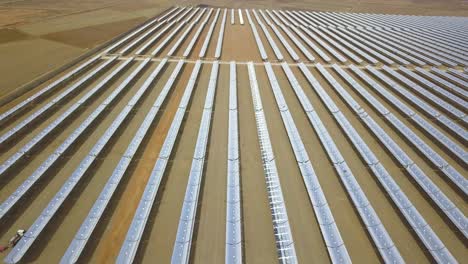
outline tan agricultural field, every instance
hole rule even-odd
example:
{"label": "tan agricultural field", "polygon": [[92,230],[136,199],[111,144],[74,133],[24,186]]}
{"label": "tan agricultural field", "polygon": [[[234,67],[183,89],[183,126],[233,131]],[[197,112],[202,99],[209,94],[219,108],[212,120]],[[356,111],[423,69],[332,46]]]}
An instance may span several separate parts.
{"label": "tan agricultural field", "polygon": [[[0,1],[0,74],[0,150],[0,246],[5,245],[18,229],[28,229],[18,245],[0,254],[6,263],[114,263],[170,263],[327,263],[332,262],[379,263],[463,262],[467,255],[468,135],[468,20],[464,1],[326,1],[208,1],[153,2],[148,0],[128,1]],[[36,78],[67,63],[71,64],[40,79]]]}

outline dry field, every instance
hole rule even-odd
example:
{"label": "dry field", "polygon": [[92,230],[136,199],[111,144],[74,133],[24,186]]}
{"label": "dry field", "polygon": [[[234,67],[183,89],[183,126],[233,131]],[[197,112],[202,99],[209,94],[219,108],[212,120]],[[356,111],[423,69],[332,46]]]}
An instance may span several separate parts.
{"label": "dry field", "polygon": [[[321,263],[347,261],[358,263],[395,262],[462,262],[467,256],[468,128],[468,18],[376,15],[350,12],[403,13],[412,11],[405,0],[382,6],[367,0],[356,5],[346,0],[339,5],[302,3],[250,1],[230,5],[216,2],[216,6],[189,6],[178,8],[143,1],[134,5],[119,3],[83,4],[82,14],[69,5],[45,1],[39,9],[61,11],[63,15],[47,14],[28,23],[22,20],[12,29],[0,29],[0,49],[21,51],[40,45],[56,54],[49,59],[59,65],[129,28],[141,24],[75,65],[0,106],[0,244],[4,244],[20,228],[29,230],[17,246],[3,254],[7,263],[71,263],[151,262],[232,263]],[[18,75],[27,74],[31,78],[50,66],[45,54],[37,54],[37,66],[24,67],[32,58],[15,61],[15,73],[3,87],[20,84]],[[443,7],[434,0],[413,13],[426,14],[439,5],[441,13],[462,14],[463,5],[457,2]],[[31,1],[0,1],[0,6],[30,9]],[[304,9],[341,11],[346,13],[308,11]],[[254,9],[236,9],[245,5]]]}

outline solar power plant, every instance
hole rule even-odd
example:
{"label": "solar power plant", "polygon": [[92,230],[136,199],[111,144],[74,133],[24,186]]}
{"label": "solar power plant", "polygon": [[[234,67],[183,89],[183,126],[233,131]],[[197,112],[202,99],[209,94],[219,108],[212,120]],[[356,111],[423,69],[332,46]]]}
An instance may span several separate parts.
{"label": "solar power plant", "polygon": [[22,239],[2,256],[5,263],[330,263],[466,263],[468,239],[468,17],[394,15],[271,9],[233,9],[204,6],[174,6],[124,34],[0,108],[0,239],[5,242],[19,229],[27,230]]}

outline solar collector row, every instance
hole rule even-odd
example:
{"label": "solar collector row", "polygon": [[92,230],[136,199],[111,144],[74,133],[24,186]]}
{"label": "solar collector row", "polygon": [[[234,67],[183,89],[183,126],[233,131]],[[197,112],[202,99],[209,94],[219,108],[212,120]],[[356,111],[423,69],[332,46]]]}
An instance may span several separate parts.
{"label": "solar collector row", "polygon": [[299,11],[303,16],[303,17],[307,19],[306,20],[310,21],[309,25],[317,26],[321,25],[325,25],[320,21],[315,18],[317,17],[314,17],[309,13],[305,11]]}
{"label": "solar collector row", "polygon": [[[174,38],[181,29],[185,26],[186,22],[184,21],[185,22],[181,23],[173,30],[166,37],[150,54],[151,56],[155,56],[161,52],[172,39],[173,38]],[[171,27],[173,26],[172,24]]]}
{"label": "solar collector row", "polygon": [[[426,57],[428,57],[441,63],[448,66],[453,67],[457,65],[458,64],[449,59],[444,58],[444,57],[439,55],[440,53],[430,49],[430,48],[425,49],[423,44],[420,44],[410,39],[403,35],[400,35],[394,32],[390,31],[385,31],[385,34],[381,33],[379,33],[379,35],[389,39],[389,40],[400,41],[399,44],[416,51],[421,54],[422,54]],[[370,31],[376,32],[376,30],[372,30]]]}
{"label": "solar collector row", "polygon": [[274,231],[278,258],[280,263],[297,263],[297,258],[293,239],[291,231],[285,203],[276,165],[265,117],[262,104],[254,67],[253,62],[248,63],[248,69],[250,85],[254,108],[258,139],[259,140],[265,179],[267,187],[267,191]]}
{"label": "solar collector row", "polygon": [[[312,27],[308,27],[317,33],[319,30],[322,31],[332,37],[345,46],[372,64],[377,64],[379,61],[367,53],[363,51],[363,49],[369,52],[371,50],[369,49],[363,45],[354,41],[354,40],[349,38],[345,36],[344,37],[340,34],[335,34],[331,33],[328,29],[324,28],[316,28]],[[389,64],[394,63],[387,60],[383,61]],[[373,52],[373,55],[376,56],[376,52]],[[376,57],[381,57],[380,55]]]}
{"label": "solar collector row", "polygon": [[[275,99],[280,110],[280,113],[299,168],[308,193],[311,204],[314,211],[332,263],[351,263],[351,260],[343,240],[337,226],[331,211],[306,150],[298,130],[295,124],[290,112],[287,107],[284,98],[273,70],[269,63],[265,63],[265,67],[270,81],[270,85],[274,93]],[[282,67],[291,85],[306,113],[308,113],[314,110],[296,79],[290,69],[287,63],[282,63]]]}
{"label": "solar collector row", "polygon": [[[204,20],[202,22],[198,28],[192,39],[186,48],[183,54],[183,57],[186,58],[189,56],[192,50],[200,35],[208,21],[211,16],[212,12],[213,12],[213,8],[210,8],[210,9]],[[204,13],[205,9],[203,9],[202,13]]]}
{"label": "solar collector row", "polygon": [[[141,35],[133,41],[128,45],[127,45],[122,49],[117,53],[119,54],[124,54],[140,43],[145,40],[152,35],[161,27],[166,24],[163,22],[159,22],[159,23]],[[156,35],[156,36],[160,36],[170,28],[169,24],[160,32]],[[155,40],[158,38],[156,37],[152,38]]]}
{"label": "solar collector row", "polygon": [[[365,59],[374,64],[376,64],[375,59],[376,57],[381,62],[388,65],[391,65],[395,63],[393,60],[386,57],[391,57],[396,58],[393,54],[381,49],[381,48],[371,44],[368,41],[357,38],[353,35],[353,38],[344,34],[340,31],[334,28],[328,28],[320,27],[318,28],[328,33],[329,35],[338,36],[338,35],[345,39],[349,42],[355,47],[354,51],[358,52],[359,48],[362,52],[362,54],[360,53]],[[402,59],[398,58],[399,62]],[[382,53],[388,56],[382,55]],[[370,46],[374,49],[368,47]],[[379,52],[375,51],[378,50]]]}
{"label": "solar collector row", "polygon": [[[390,37],[377,31],[373,29],[367,29],[366,32],[370,32],[370,34],[376,38],[392,45],[400,50],[401,50],[407,54],[411,54],[412,56],[416,57],[425,62],[435,66],[440,66],[442,65],[440,61],[432,58],[430,54],[426,52],[419,50],[415,50],[412,45],[406,43],[404,39],[403,40],[395,38]],[[357,30],[364,32],[364,30],[360,29]]]}
{"label": "solar collector row", "polygon": [[[23,130],[44,115],[59,103],[63,101],[74,93],[79,91],[85,87],[84,84],[85,84],[94,78],[97,74],[106,69],[110,66],[116,57],[104,62],[92,71],[74,83],[69,87],[40,108],[28,116],[15,126],[0,136],[0,144],[3,144],[16,136],[18,132]],[[84,103],[93,93],[89,91],[85,96],[81,97],[85,99],[83,99],[78,102],[78,104]],[[102,85],[95,86],[101,88],[105,83],[104,81],[100,81]],[[113,71],[114,75],[107,75],[113,77],[118,71]],[[90,91],[96,92],[100,89],[95,89]],[[109,77],[105,79],[106,81],[112,77]]]}
{"label": "solar collector row", "polygon": [[455,93],[460,96],[464,99],[468,99],[468,91],[459,87],[432,73],[421,68],[418,67],[414,70],[425,77],[442,85],[451,92]]}
{"label": "solar collector row", "polygon": [[120,47],[121,45],[129,40],[153,24],[160,21],[161,18],[166,16],[167,15],[172,13],[179,8],[176,8],[178,7],[172,9],[167,13],[161,17],[151,20],[150,22],[143,25],[138,28],[110,46],[103,51],[103,54],[109,53],[113,52],[116,48]]}
{"label": "solar collector row", "polygon": [[231,9],[230,16],[230,21],[231,25],[234,25],[235,23],[235,10],[233,9]]}
{"label": "solar collector row", "polygon": [[[400,188],[392,178],[374,154],[345,117],[340,110],[333,113],[336,120],[366,162],[377,179],[383,186],[401,212],[412,226],[419,223],[425,227],[424,234],[426,235],[418,234],[420,238],[437,261],[447,263],[455,260],[437,236],[428,225]],[[319,65],[318,70],[347,103],[357,113],[360,118],[371,118],[351,97],[331,75],[327,72],[323,66]],[[417,222],[409,217],[408,214],[413,214],[417,215]],[[325,96],[329,97],[323,89],[323,92],[319,93],[321,98]],[[316,85],[316,89],[321,88]],[[372,121],[374,125],[376,123]]]}
{"label": "solar collector row", "polygon": [[[294,27],[292,27],[292,29],[305,43],[321,57],[324,61],[329,62],[331,61],[331,58],[316,45],[306,36],[298,29]],[[283,26],[285,25],[281,25],[282,29],[284,27],[286,30],[286,27]]]}
{"label": "solar collector row", "polygon": [[[409,63],[408,61],[398,56],[394,55],[394,51],[398,50],[395,48],[390,48],[391,52],[387,51],[389,47],[385,45],[385,49],[366,40],[364,40],[365,45],[361,44],[361,43],[354,40],[353,38],[359,38],[354,35],[350,38],[345,41],[339,37],[339,41],[348,46],[367,60],[372,63],[376,63],[375,59],[371,57],[360,49],[361,48],[377,57],[382,61],[389,64],[393,63],[393,61],[381,55],[383,53],[390,57],[394,58],[405,64]],[[292,12],[286,12],[280,11],[280,13],[293,23],[290,23],[280,16],[280,18],[284,24],[290,27],[304,26],[305,22],[300,25],[297,23],[298,17]],[[445,55],[440,53],[441,51],[431,49],[432,54],[433,53],[441,55],[435,57],[449,65],[452,63],[445,59],[439,57]],[[332,30],[337,30],[325,24],[320,23],[319,26],[327,27]],[[309,14],[303,13],[309,16],[306,19],[310,22],[310,20],[314,18]],[[457,58],[448,55],[450,59],[457,61]],[[417,59],[410,57],[414,60],[421,65],[422,63]],[[272,11],[279,17],[279,13],[274,10]],[[332,34],[334,37],[338,37],[336,35]],[[301,18],[305,18],[303,14]],[[311,23],[309,27],[313,27]],[[355,45],[359,46],[360,48],[357,48]],[[398,34],[398,31],[393,33]],[[298,21],[303,22],[302,19]],[[370,49],[369,46],[373,48],[374,49]],[[462,63],[461,60],[457,62]],[[350,40],[353,44],[349,43]],[[407,48],[402,48],[407,50]],[[426,52],[426,54],[431,55]],[[400,52],[399,52],[401,54],[405,54]]]}
{"label": "solar collector row", "polygon": [[163,21],[166,23],[172,22],[170,21],[173,20],[187,8],[185,7],[181,7],[183,8],[179,8],[176,12],[166,19]]}
{"label": "solar collector row", "polygon": [[465,73],[463,72],[461,72],[451,68],[450,68],[446,70],[448,71],[448,72],[454,76],[455,76],[465,81],[468,81],[468,75],[466,74],[466,70],[465,68]]}
{"label": "solar collector row", "polygon": [[278,11],[274,10],[271,11],[275,14],[273,15],[275,15],[279,18],[282,23],[289,27],[291,26],[290,23],[285,20],[283,16],[280,15]]}
{"label": "solar collector row", "polygon": [[440,51],[438,48],[430,44],[402,33],[394,30],[384,31],[388,34],[389,33],[394,37],[398,36],[399,39],[404,39],[414,47],[417,48],[420,53],[422,49],[427,50],[431,55],[433,57],[441,61],[449,66],[456,66],[457,64],[464,65],[468,65],[468,63],[465,58],[461,58],[450,55],[449,53]]}
{"label": "solar collector row", "polygon": [[217,59],[219,59],[221,55],[223,40],[227,14],[227,9],[224,9],[224,13],[223,16],[219,33],[218,38],[217,44],[214,57]]}
{"label": "solar collector row", "polygon": [[299,26],[299,22],[298,24],[290,15],[290,12],[288,11],[278,10],[278,15],[281,15],[284,19],[282,20],[288,22],[285,24],[289,27],[293,27],[293,26],[297,27]]}
{"label": "solar collector row", "polygon": [[215,61],[212,65],[212,70],[210,76],[203,112],[195,148],[191,167],[180,217],[172,255],[171,263],[188,263],[190,258],[190,254],[197,213],[197,209],[199,196],[203,174],[203,170],[210,129],[212,113],[213,103],[216,91],[219,62]]}
{"label": "solar collector row", "polygon": [[[332,29],[331,30],[337,33],[340,32],[344,36],[351,37],[355,39],[359,43],[364,43],[367,47],[371,47],[373,49],[369,49],[369,52],[376,55],[379,54],[383,54],[387,57],[382,56],[378,56],[381,60],[388,64],[392,64],[396,62],[400,64],[407,65],[411,63],[403,57],[406,57],[406,54],[400,52],[396,49],[389,47],[385,44],[381,43],[376,44],[372,43],[375,41],[369,41],[367,38],[372,39],[369,35],[366,39],[362,37],[353,30],[353,34],[349,33],[346,29]],[[386,59],[390,57],[392,59]]]}
{"label": "solar collector row", "polygon": [[[390,196],[390,197],[404,217],[415,231],[419,238],[437,262],[442,263],[451,263],[455,261],[453,257],[445,246],[417,210],[408,198],[379,161],[357,134],[357,132],[352,132],[350,138],[353,143],[366,161],[376,177]],[[404,156],[404,152],[373,119],[331,75],[320,65],[319,71],[337,92],[346,103],[370,129],[377,137],[381,142],[388,142],[385,146],[391,146],[391,154],[400,153]],[[334,67],[338,74],[348,82],[354,84],[353,86],[359,86],[354,80],[340,68]],[[348,122],[343,122],[344,116],[340,114],[342,120],[338,122],[346,130],[353,128]],[[398,160],[402,162],[408,159],[407,163],[403,163],[406,169],[410,168],[412,161],[407,158],[403,158],[398,157]]]}
{"label": "solar collector row", "polygon": [[[281,24],[279,25],[281,28],[282,29],[301,51],[309,61],[315,61],[315,58],[305,47],[287,28],[287,27]],[[274,26],[273,24],[272,26]]]}
{"label": "solar collector row", "polygon": [[[68,196],[73,190],[89,168],[90,168],[96,159],[115,133],[123,123],[135,105],[141,98],[144,91],[148,88],[143,86],[140,91],[136,93],[100,138],[87,155],[53,198],[28,230],[21,241],[19,242],[5,259],[6,263],[15,263],[19,262],[33,244],[50,221]],[[114,93],[109,96],[91,115],[94,119],[104,110],[106,106],[110,105],[117,96],[143,69],[149,63],[150,59],[144,59],[139,65],[119,86]],[[27,179],[20,188],[30,189],[41,175],[35,175]],[[76,138],[73,134],[71,137],[73,140],[68,139],[64,142],[69,145]],[[18,200],[21,196],[17,195],[16,199]],[[57,151],[53,154],[57,155]]]}
{"label": "solar collector row", "polygon": [[[332,55],[340,62],[345,63],[343,62],[349,61],[339,53],[333,48],[329,46],[326,42],[322,40],[308,29],[305,27],[301,26],[300,28],[309,36],[316,42],[319,44]],[[324,39],[330,43],[352,59],[357,63],[362,63],[363,61],[359,58],[357,57],[339,44],[333,40],[326,36],[320,36]],[[315,46],[318,50],[318,47],[314,45]],[[322,58],[324,57],[322,54]],[[299,30],[295,31],[298,32]],[[328,55],[327,58],[329,59]]]}
{"label": "solar collector row", "polygon": [[193,22],[189,24],[189,25],[176,42],[176,43],[173,44],[171,48],[167,54],[167,56],[173,56],[174,54],[177,50],[181,44],[185,39],[188,35],[194,26],[196,25],[195,22]]}
{"label": "solar collector row", "polygon": [[165,26],[163,29],[153,36],[141,46],[139,48],[135,53],[136,55],[140,55],[143,53],[152,45],[164,35],[165,33],[170,31],[171,29],[176,23],[177,22],[173,21]]}
{"label": "solar collector row", "polygon": [[241,9],[238,9],[238,13],[239,19],[241,25],[244,25],[244,21],[242,11]]}
{"label": "solar collector row", "polygon": [[457,105],[463,109],[467,109],[468,107],[468,102],[460,97],[444,89],[432,82],[423,77],[404,67],[399,66],[399,70],[402,72],[407,76],[412,79],[422,84],[426,87],[430,89],[453,103],[457,104]]}
{"label": "solar collector row", "polygon": [[[380,131],[375,133],[377,137],[382,143],[394,156],[397,160],[408,172],[418,184],[459,230],[466,236],[467,232],[466,219],[463,214],[421,170],[385,132],[380,128],[370,127]],[[374,97],[367,92],[363,93],[365,89],[356,82],[340,68],[336,65],[332,67],[364,98],[370,102],[376,109],[385,108],[385,117],[389,122],[396,129],[432,163],[436,166],[457,186],[466,193],[467,187],[466,179],[450,165],[409,128],[391,113],[383,106],[375,107],[373,103],[381,104],[374,100],[367,99]],[[369,78],[357,68],[352,66],[351,69],[359,76],[373,87],[374,83],[368,82]]]}
{"label": "solar collector row", "polygon": [[117,259],[117,263],[132,263],[135,257],[148,220],[149,215],[156,198],[163,175],[164,176],[165,170],[171,154],[186,112],[187,108],[189,102],[198,77],[201,65],[201,61],[197,60],[195,64],[178,108],[165,139],[156,162],[146,186],[131,224],[129,228],[124,242],[121,248]]}
{"label": "solar collector row", "polygon": [[[409,35],[407,37],[415,42],[426,46],[426,48],[426,49],[459,63],[466,65],[468,57],[466,56],[466,52],[464,52],[457,48],[457,49],[452,48],[444,44],[433,41],[431,37],[421,37],[412,35],[397,29],[391,29],[394,33],[403,36]],[[429,50],[427,47],[431,47]]]}
{"label": "solar collector row", "polygon": [[[348,60],[345,58],[333,48],[330,46],[325,42],[319,39],[319,37],[320,37],[327,41],[341,52],[350,58],[356,63],[361,64],[359,63],[363,63],[363,60],[352,53],[347,49],[340,44],[329,37],[320,31],[316,31],[315,28],[310,28],[312,27],[307,28],[301,26],[300,28],[308,35],[312,37],[315,41],[321,45],[339,61],[341,62],[345,62]],[[313,34],[310,30],[314,30]]]}
{"label": "solar collector row", "polygon": [[467,164],[467,160],[466,153],[460,146],[437,129],[431,124],[423,119],[417,113],[413,111],[405,104],[400,100],[394,96],[373,80],[361,71],[360,69],[353,65],[350,66],[351,70],[372,87],[372,89],[379,93],[383,97],[392,105],[397,109],[398,109],[402,112],[412,120],[424,130],[427,132],[447,150],[452,153],[462,161]]}
{"label": "solar collector row", "polygon": [[39,91],[0,115],[0,124],[2,124],[9,119],[14,116],[27,107],[41,99],[42,97],[55,90],[66,82],[73,78],[97,63],[98,63],[100,57],[101,56],[97,55],[80,65],[53,82],[49,84],[45,87]]}
{"label": "solar collector row", "polygon": [[430,37],[437,40],[439,42],[441,42],[452,47],[460,49],[461,51],[468,52],[468,42],[465,41],[467,40],[460,39],[455,35],[445,34],[447,33],[442,31],[434,32],[428,31],[422,28],[414,28],[410,29],[406,28],[399,28],[399,30],[408,33],[414,34],[422,37],[422,38],[426,37]]}
{"label": "solar collector row", "polygon": [[[434,43],[432,40],[431,36],[421,36],[416,34],[416,36],[413,36],[418,40],[424,40],[424,42],[429,42],[433,44],[436,44],[444,48],[453,52],[460,52],[463,57],[463,52],[458,49],[455,49],[440,43]],[[345,26],[349,28],[353,28],[355,26],[351,26],[356,23],[353,21],[349,21],[348,19],[348,22],[349,24],[338,26],[339,27]],[[408,31],[406,35],[412,36],[413,34],[413,32],[412,31]],[[371,28],[378,29],[382,28],[381,27],[377,26],[371,26]],[[337,19],[336,17],[332,17],[333,20]],[[432,47],[439,48],[439,47],[432,45]],[[397,30],[395,31],[399,31],[401,30]],[[444,51],[446,50],[442,50],[440,51]],[[326,26],[328,25],[323,25]]]}
{"label": "solar collector row", "polygon": [[[354,34],[356,34],[383,47],[387,50],[407,59],[409,61],[402,61],[406,66],[410,61],[419,66],[423,66],[427,64],[422,60],[417,58],[418,54],[409,49],[398,45],[393,42],[389,41],[374,34],[365,34],[355,29],[347,28],[347,30]],[[440,65],[437,61],[436,64]],[[341,27],[340,30],[344,30]],[[349,33],[348,31],[348,35],[352,35]]]}
{"label": "solar collector row", "polygon": [[179,7],[175,7],[173,8],[168,11],[163,15],[159,17],[158,17],[156,21],[159,22],[163,20],[168,19],[166,18],[175,12],[175,11],[179,10]]}
{"label": "solar collector row", "polygon": [[[168,24],[163,30],[152,37],[150,41],[149,41],[135,53],[140,54],[150,45],[171,28],[175,24],[179,22],[192,8],[187,8],[186,12],[182,13],[184,7],[174,14],[169,18],[165,18],[169,13],[157,20],[159,23],[151,29],[146,32],[132,42],[118,53],[123,54],[138,44],[143,40],[152,35],[157,29],[165,24]],[[199,8],[195,8],[193,13],[184,21],[189,21],[193,15],[197,12]],[[176,8],[172,10],[173,12],[179,8]]]}
{"label": "solar collector row", "polygon": [[412,31],[408,31],[399,29],[395,29],[396,31],[401,32],[405,34],[408,34],[414,38],[426,42],[430,42],[431,46],[439,50],[444,52],[447,51],[466,61],[467,60],[468,50],[461,45],[459,44],[454,45],[445,41],[445,39],[441,39],[439,36],[435,35],[431,35],[421,34],[417,32]]}
{"label": "solar collector row", "polygon": [[286,9],[285,14],[294,25],[296,27],[300,26],[298,25],[301,24],[303,26],[307,26],[307,24],[301,19],[297,13],[287,10]]}
{"label": "solar collector row", "polygon": [[[461,127],[457,124],[446,117],[431,106],[409,92],[395,82],[373,68],[371,72],[384,82],[387,84],[413,104],[434,119],[439,121],[443,125],[462,139],[467,140],[468,136],[464,128]],[[453,115],[460,119],[464,119],[465,114],[451,105],[412,82],[392,69],[385,66],[384,65],[383,70],[398,80],[399,80],[412,90],[418,92],[421,96],[426,98],[435,104],[449,112]]]}
{"label": "solar collector row", "polygon": [[[170,77],[152,106],[146,115],[145,118],[115,168],[112,174],[109,178],[86,218],[83,222],[67,250],[62,258],[61,263],[75,263],[79,258],[94,230],[101,218],[121,180],[133,159],[135,154],[153,122],[175,81],[179,72],[183,65],[183,61],[179,61]],[[164,59],[145,81],[136,94],[137,97],[132,98],[128,105],[134,105],[138,98],[142,96],[155,80],[167,63],[167,59]]]}
{"label": "solar collector row", "polygon": [[[397,15],[391,17],[391,19],[382,19],[379,15],[373,14],[346,13],[334,13],[314,12],[314,14],[330,17],[332,14],[332,22],[338,23],[340,21],[339,25],[353,24],[359,26],[371,26],[375,27],[388,26],[394,28],[409,30],[422,30],[431,32],[444,30],[449,31],[451,30],[447,28],[442,29],[438,28],[436,30],[435,24],[428,26],[418,27],[414,25],[405,24],[407,20],[405,22],[405,16]],[[430,18],[425,21],[427,22],[432,21],[430,22],[436,21],[434,18]],[[442,18],[447,20],[451,18],[446,17]],[[328,26],[330,22],[325,22]],[[437,22],[437,25],[440,25],[440,22]]]}
{"label": "solar collector row", "polygon": [[[164,34],[170,31],[166,37],[150,54],[152,57],[160,53],[165,47],[178,33],[185,25],[189,24],[188,29],[183,33],[179,39],[173,46],[169,52],[168,56],[171,56],[173,52],[175,52],[192,28],[198,21],[201,15],[199,15],[193,22],[189,23],[192,18],[200,9],[198,8],[188,8],[185,12],[181,14],[178,18],[170,22],[170,20],[166,20],[165,23],[169,23],[166,27],[155,35],[153,37],[137,50],[136,54],[139,55],[149,48],[157,40]],[[181,19],[190,12],[192,11],[190,15],[180,23]],[[171,31],[171,30],[177,23],[179,23],[176,28]],[[202,10],[201,14],[203,14],[205,9]]]}
{"label": "solar collector row", "polygon": [[[348,165],[334,141],[315,110],[307,113],[310,122],[318,136],[342,182],[352,202],[371,237],[374,244],[385,262],[400,263],[404,262],[398,250],[366,196]],[[317,92],[329,110],[334,114],[339,113],[339,109],[321,87],[319,83],[305,65],[301,63],[299,67],[309,83]],[[370,161],[371,165],[376,161]],[[309,100],[305,98],[303,100]]]}
{"label": "solar collector row", "polygon": [[[320,37],[324,39],[339,50],[344,54],[350,58],[356,63],[361,64],[359,63],[363,63],[363,60],[350,51],[348,48],[354,51],[359,54],[360,53],[365,54],[361,52],[363,51],[358,50],[353,46],[352,46],[347,42],[346,41],[342,42],[340,38],[336,39],[341,42],[339,43],[334,40],[333,39],[322,32],[313,27],[308,26],[310,27],[306,30],[305,26],[302,28],[306,33],[311,30]],[[327,45],[321,45],[324,46],[330,53],[331,51],[332,55],[342,62],[346,61],[346,58],[344,61],[340,58],[341,54],[340,54],[326,44]],[[369,60],[373,62],[377,62],[375,60],[368,57]],[[342,44],[346,46],[346,47],[347,48],[343,47],[340,43],[343,43]],[[363,55],[366,56],[368,55]]]}
{"label": "solar collector row", "polygon": [[436,66],[440,66],[441,62],[447,65],[455,65],[450,61],[433,54],[428,51],[421,49],[415,49],[413,44],[408,42],[406,38],[400,38],[396,36],[389,34],[385,34],[373,28],[365,28],[367,29],[358,28],[358,30],[365,32],[371,32],[378,36],[385,39],[389,42],[393,42],[400,44],[396,47],[414,55],[431,64]]}
{"label": "solar collector row", "polygon": [[[193,8],[192,7],[188,7],[184,13],[176,19],[176,22],[180,22]],[[191,15],[192,17],[195,12],[196,14],[196,11]],[[197,10],[198,10],[198,8],[194,9]]]}
{"label": "solar collector row", "polygon": [[252,10],[253,13],[257,21],[258,26],[259,25],[263,32],[275,55],[278,60],[281,61],[284,59],[284,58],[281,52],[276,44],[274,40],[269,33],[268,29],[266,27],[263,23],[258,16],[258,15],[255,10]]}
{"label": "solar collector row", "polygon": [[[400,81],[422,96],[426,98],[434,104],[438,106],[439,108],[443,109],[452,116],[466,123],[468,120],[465,113],[455,107],[450,103],[440,98],[407,78],[401,74],[390,68],[384,66],[382,69],[391,75],[396,79]],[[403,67],[399,67],[402,68],[411,74],[413,74],[412,72]]]}
{"label": "solar collector row", "polygon": [[[441,27],[441,21],[433,18],[435,17],[418,17],[425,20],[425,22],[433,22],[429,27],[428,24],[421,24],[419,21],[416,25],[411,23],[415,21],[409,20],[410,16],[398,15],[387,15],[373,14],[351,13],[325,12],[312,11],[314,12],[306,11],[307,15],[314,18],[316,23],[319,25],[330,26],[335,26],[351,24],[362,26],[387,26],[396,27],[402,29],[421,30],[431,32],[444,30],[453,33],[453,29],[448,28],[445,26],[464,25],[458,21],[454,21],[444,25],[443,30]],[[445,22],[450,21],[451,18],[447,17],[441,17],[440,19]],[[457,34],[463,31],[456,30]]]}
{"label": "solar collector row", "polygon": [[[432,68],[431,70],[438,75],[445,79],[449,81],[450,82],[443,82],[444,85],[454,90],[456,90],[460,92],[464,97],[468,97],[468,90],[467,92],[468,86],[468,82],[465,81],[450,74],[446,72],[436,68]],[[465,89],[464,89],[460,87],[465,87]]]}
{"label": "solar collector row", "polygon": [[254,24],[248,11],[249,10],[245,10],[249,23],[250,26],[255,39],[255,41],[259,50],[262,60],[267,60],[268,58],[264,46],[256,28],[255,24]]}
{"label": "solar collector row", "polygon": [[[4,163],[0,165],[0,175],[2,175],[15,165],[17,162],[25,156],[45,138],[54,131],[83,105],[102,89],[107,86],[105,85],[129,64],[131,60],[127,60],[119,65],[114,71],[109,74],[102,80],[66,110],[46,127],[24,145],[15,153],[7,159]],[[43,115],[52,107],[59,102],[79,86],[87,81],[100,71],[112,64],[116,58],[113,58],[104,62],[97,68],[86,76],[81,79],[58,96],[22,121],[16,126],[8,131],[0,137],[0,142],[3,143],[13,137],[19,132]]]}
{"label": "solar collector row", "polygon": [[[283,45],[286,49],[294,61],[299,61],[299,57],[289,44],[288,42],[275,26],[268,18],[264,13],[262,10],[258,10],[266,22],[270,27]],[[315,58],[310,53],[292,34],[287,28],[280,24],[281,25],[279,25],[282,29],[305,56],[309,61],[313,61]]]}
{"label": "solar collector row", "polygon": [[225,263],[232,264],[240,264],[243,260],[242,227],[241,193],[240,186],[240,171],[239,148],[238,110],[237,97],[237,80],[236,65],[234,61],[230,61],[230,68],[229,101],[228,140],[227,167],[227,182],[226,205],[226,238],[225,259]]}
{"label": "solar collector row", "polygon": [[202,47],[200,51],[199,56],[201,58],[205,57],[208,47],[212,35],[218,19],[220,11],[220,9],[218,8],[215,15],[213,22],[211,24],[209,29]]}
{"label": "solar collector row", "polygon": [[[167,55],[168,56],[173,56],[174,54],[178,49],[182,43],[187,37],[192,29],[198,22],[199,20],[203,15],[206,9],[202,9],[202,11],[193,22],[190,23],[190,24],[187,28],[179,38],[176,43],[174,43]],[[195,14],[198,10],[198,7],[196,11],[190,15],[192,16],[195,15]],[[190,22],[190,18],[187,18],[187,24],[189,20]]]}

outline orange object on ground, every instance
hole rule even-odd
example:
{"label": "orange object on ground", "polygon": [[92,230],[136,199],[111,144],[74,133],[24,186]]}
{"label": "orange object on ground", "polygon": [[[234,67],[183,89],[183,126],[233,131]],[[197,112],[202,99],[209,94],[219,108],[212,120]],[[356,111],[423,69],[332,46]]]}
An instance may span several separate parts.
{"label": "orange object on ground", "polygon": [[10,247],[8,246],[0,246],[0,253],[2,253],[8,249]]}

